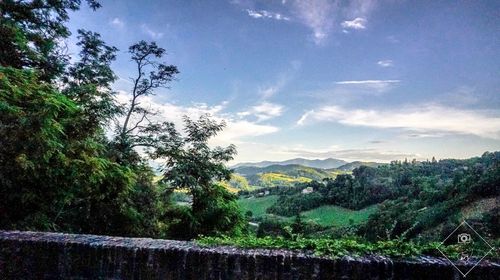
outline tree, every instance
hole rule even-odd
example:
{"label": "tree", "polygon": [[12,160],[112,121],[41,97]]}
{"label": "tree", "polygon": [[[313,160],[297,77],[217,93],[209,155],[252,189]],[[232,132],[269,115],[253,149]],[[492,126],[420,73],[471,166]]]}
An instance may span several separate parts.
{"label": "tree", "polygon": [[98,33],[82,30],[78,30],[78,37],[79,41],[77,45],[82,48],[79,54],[80,60],[69,67],[64,78],[65,86],[63,93],[75,102],[83,110],[82,119],[80,122],[86,133],[92,133],[106,125],[114,117],[121,112],[121,108],[116,104],[114,97],[115,93],[111,88],[112,83],[117,79],[111,67],[111,63],[115,60],[116,56],[117,48],[106,45],[101,39]]}
{"label": "tree", "polygon": [[[162,58],[165,54],[165,49],[158,47],[155,42],[148,43],[144,41],[140,42],[129,47],[129,52],[137,70],[137,75],[133,80],[132,97],[125,114],[125,119],[122,125],[118,125],[118,138],[122,141],[130,141],[132,145],[141,144],[140,137],[135,137],[134,131],[145,127],[140,125],[149,118],[154,113],[140,105],[139,98],[154,95],[154,90],[158,88],[166,87],[175,77],[179,72],[176,66],[159,62],[154,59]],[[131,125],[130,122],[137,114],[136,122]]]}
{"label": "tree", "polygon": [[236,152],[235,146],[211,148],[208,144],[208,140],[213,137],[224,128],[225,124],[215,122],[205,115],[194,121],[186,117],[184,119],[186,136],[183,136],[174,129],[171,123],[169,132],[158,137],[155,149],[148,152],[152,158],[166,160],[163,169],[163,177],[162,181],[176,189],[187,189],[192,196],[191,216],[194,220],[191,235],[238,231],[242,226],[243,219],[236,203],[236,197],[215,182],[230,179],[231,171],[224,164],[231,159]]}
{"label": "tree", "polygon": [[[234,146],[210,148],[206,142],[225,126],[203,117],[196,121],[185,118],[186,136],[181,135],[171,122],[154,122],[150,117],[155,113],[140,104],[141,98],[155,94],[156,89],[168,86],[178,73],[177,67],[156,61],[165,55],[165,50],[154,43],[140,42],[131,46],[129,51],[137,69],[130,103],[122,106],[114,101],[114,93],[111,87],[116,78],[111,68],[117,49],[106,44],[97,33],[78,29],[79,62],[70,65],[60,42],[71,34],[65,24],[68,19],[68,13],[79,9],[81,0],[54,1],[50,0],[22,1],[4,0],[0,4],[0,136],[0,229],[29,229],[101,234],[161,236],[164,228],[173,229],[178,219],[188,223],[188,227],[178,228],[182,238],[189,238],[197,234],[236,233],[243,229],[244,221],[234,197],[215,182],[228,178],[231,173],[224,165],[235,152]],[[166,184],[175,188],[188,188],[193,198],[192,210],[171,211]],[[144,147],[150,157],[165,160],[164,184],[156,182],[154,173],[144,157],[136,151],[136,147]],[[105,137],[106,126],[123,113],[123,123],[118,123],[115,138],[111,141]],[[94,10],[101,6],[94,0],[86,0]]]}
{"label": "tree", "polygon": [[[0,65],[5,67],[9,66],[20,69],[25,68],[37,69],[39,72],[39,79],[43,81],[49,81],[53,80],[62,74],[67,63],[67,57],[63,52],[63,48],[57,43],[70,36],[69,30],[64,24],[69,18],[69,11],[75,11],[79,9],[81,4],[81,0],[52,1],[48,0],[26,1],[2,0],[0,4],[0,46]],[[88,5],[95,10],[101,6],[96,0],[87,0]]]}
{"label": "tree", "polygon": [[38,79],[37,74],[31,71],[8,68],[0,68],[0,164],[0,227],[8,229],[31,229],[94,233],[122,234],[130,232],[128,228],[132,221],[125,208],[127,194],[133,182],[133,175],[128,168],[123,167],[102,157],[104,146],[92,138],[86,137],[67,137],[71,135],[82,135],[72,131],[81,129],[76,122],[82,112],[78,106],[52,86]]}

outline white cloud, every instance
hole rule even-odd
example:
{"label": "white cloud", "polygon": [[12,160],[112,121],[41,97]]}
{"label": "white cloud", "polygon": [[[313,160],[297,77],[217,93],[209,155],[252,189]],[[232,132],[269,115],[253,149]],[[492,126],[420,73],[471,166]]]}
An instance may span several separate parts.
{"label": "white cloud", "polygon": [[275,95],[283,89],[296,74],[299,70],[301,66],[301,62],[297,60],[290,61],[290,66],[284,71],[279,74],[274,82],[263,87],[259,87],[258,93],[263,100],[265,100]]}
{"label": "white cloud", "polygon": [[349,80],[345,81],[339,81],[335,83],[338,85],[354,87],[367,90],[372,90],[379,93],[385,92],[391,89],[401,81],[399,80]]}
{"label": "white cloud", "polygon": [[273,96],[280,90],[281,90],[282,85],[280,84],[276,84],[276,85],[263,88],[259,89],[259,94],[263,97],[261,98],[265,99],[269,98]]}
{"label": "white cloud", "polygon": [[259,11],[250,9],[246,9],[246,11],[250,17],[257,18],[267,18],[271,19],[289,21],[290,19],[291,18],[281,15],[283,14],[271,12],[265,10],[261,10]]}
{"label": "white cloud", "polygon": [[[157,113],[152,119],[158,121],[169,121],[174,123],[179,129],[183,127],[183,116],[187,116],[193,119],[196,119],[205,114],[211,115],[211,118],[217,121],[224,121],[226,124],[226,128],[210,142],[214,145],[223,145],[244,143],[246,138],[264,135],[279,131],[278,127],[260,124],[256,121],[252,121],[243,119],[237,114],[223,113],[227,105],[227,102],[212,106],[202,103],[198,103],[187,106],[183,106],[168,102],[162,103],[157,102],[153,97],[149,96],[141,99],[141,105]],[[126,103],[130,99],[130,95],[123,91],[119,91],[116,97],[119,103]],[[266,106],[256,106],[255,112],[260,112],[266,109],[272,109],[267,115],[275,115],[281,113],[275,108],[266,108]]]}
{"label": "white cloud", "polygon": [[327,149],[289,149],[285,151],[293,157],[300,157],[318,159],[333,158],[340,159],[348,161],[370,161],[385,162],[407,158],[411,159],[414,158],[418,158],[422,157],[419,154],[407,153],[396,151],[391,151],[367,148],[365,149],[335,149],[329,148]]}
{"label": "white cloud", "polygon": [[346,81],[339,81],[335,83],[338,84],[347,84],[366,85],[379,84],[394,83],[398,83],[401,81],[397,80],[348,80]]}
{"label": "white cloud", "polygon": [[341,23],[341,26],[346,29],[356,29],[354,30],[365,29],[366,27],[366,19],[358,17],[350,21],[345,21]]}
{"label": "white cloud", "polygon": [[[344,31],[347,32],[347,29],[362,29],[366,28],[367,19],[371,11],[376,7],[376,0],[353,0],[349,1],[333,0],[293,0],[289,1],[283,0],[281,2],[282,9],[289,9],[286,11],[294,17],[284,16],[282,13],[270,12],[264,9],[260,10],[255,9],[256,2],[251,0],[232,0],[231,3],[239,6],[251,17],[260,19],[267,18],[278,20],[293,21],[298,22],[308,27],[312,32],[312,39],[315,44],[319,45],[323,44],[333,31],[334,32],[337,26],[346,25]],[[260,5],[266,5],[264,0]],[[341,20],[345,20],[344,24]]]}
{"label": "white cloud", "polygon": [[151,38],[156,40],[161,39],[164,35],[165,34],[161,32],[157,32],[151,29],[148,25],[144,24],[142,24],[141,27],[142,32],[150,36]]}
{"label": "white cloud", "polygon": [[245,138],[260,136],[278,132],[280,128],[273,126],[260,124],[253,122],[245,120],[237,120],[225,119],[227,126],[220,134],[215,137],[211,143],[215,145],[239,144],[241,145],[246,143]]}
{"label": "white cloud", "polygon": [[388,42],[389,41],[391,43],[396,44],[400,42],[398,38],[395,36],[391,35],[386,38]]}
{"label": "white cloud", "polygon": [[252,107],[250,110],[238,113],[239,117],[254,116],[257,118],[257,122],[261,122],[267,120],[280,116],[281,116],[284,110],[283,106],[281,105],[268,102],[264,102],[260,104]]}
{"label": "white cloud", "polygon": [[116,17],[117,18],[113,18],[109,23],[114,26],[121,29],[122,28],[124,28],[125,24],[121,19]]}
{"label": "white cloud", "polygon": [[354,126],[361,126],[379,128],[401,129],[410,133],[411,137],[439,136],[453,134],[465,134],[474,135],[486,138],[500,139],[500,117],[497,112],[487,111],[459,109],[430,104],[423,104],[419,106],[412,106],[394,110],[377,110],[355,109],[348,109],[336,106],[327,106],[305,113],[297,122],[298,125],[304,125],[310,122],[324,121],[337,122],[345,125]]}
{"label": "white cloud", "polygon": [[[481,99],[481,97],[477,91],[473,87],[465,86],[461,86],[449,92],[444,94],[444,95],[438,98],[442,100],[442,103],[448,104],[452,104],[458,106],[467,106],[477,104]],[[488,98],[483,97],[483,101]]]}
{"label": "white cloud", "polygon": [[316,44],[320,44],[327,38],[328,34],[332,31],[334,24],[336,16],[336,11],[338,7],[338,1],[320,0],[312,0],[304,1],[296,0],[293,4],[296,13],[300,20],[313,31],[313,39]]}
{"label": "white cloud", "polygon": [[393,67],[394,65],[393,61],[391,60],[381,60],[377,62],[378,65],[382,67]]}
{"label": "white cloud", "polygon": [[345,18],[351,18],[364,17],[368,16],[371,12],[376,6],[378,1],[376,0],[352,0],[348,1],[345,2],[348,2],[348,6],[345,8],[344,13]]}

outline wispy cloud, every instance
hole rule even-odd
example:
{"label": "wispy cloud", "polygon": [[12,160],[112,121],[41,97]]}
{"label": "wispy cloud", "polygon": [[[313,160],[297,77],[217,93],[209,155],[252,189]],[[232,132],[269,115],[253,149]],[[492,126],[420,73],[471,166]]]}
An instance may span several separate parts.
{"label": "wispy cloud", "polygon": [[401,81],[399,80],[349,80],[345,81],[339,81],[335,84],[339,85],[355,87],[363,89],[371,90],[376,92],[379,93],[385,92],[391,89]]}
{"label": "wispy cloud", "polygon": [[290,61],[290,63],[288,68],[277,75],[276,79],[271,83],[265,86],[259,87],[258,93],[262,100],[268,99],[274,96],[282,90],[290,81],[297,73],[301,67],[301,62],[297,60]]}
{"label": "wispy cloud", "polygon": [[320,44],[327,38],[328,34],[332,31],[336,16],[337,18],[336,11],[338,8],[338,1],[320,0],[315,0],[303,1],[297,0],[293,2],[294,9],[299,19],[313,31],[313,39],[316,44]]}
{"label": "wispy cloud", "polygon": [[391,35],[387,37],[386,36],[387,41],[391,43],[396,44],[400,42],[398,38],[396,36],[392,35]]}
{"label": "wispy cloud", "polygon": [[320,44],[324,42],[327,37],[335,30],[335,27],[339,26],[343,27],[345,32],[349,29],[366,29],[367,18],[376,5],[376,0],[356,0],[350,1],[346,6],[346,2],[335,0],[307,0],[309,1],[294,0],[293,6],[299,19],[313,31],[313,39],[316,44]]}
{"label": "wispy cloud", "polygon": [[382,67],[392,67],[394,66],[394,62],[391,60],[381,60],[377,62],[377,66],[378,65]]}
{"label": "wispy cloud", "polygon": [[459,109],[430,104],[423,104],[419,106],[409,106],[401,109],[379,110],[355,109],[349,109],[337,106],[325,106],[318,109],[309,111],[302,115],[297,122],[298,125],[304,125],[311,122],[325,121],[334,122],[350,126],[360,126],[377,128],[400,129],[407,131],[409,135],[417,135],[426,137],[431,136],[440,136],[452,134],[465,134],[474,135],[486,138],[500,139],[500,117],[497,112],[474,110]]}
{"label": "wispy cloud", "polygon": [[[152,118],[158,121],[172,121],[178,128],[183,128],[183,116],[188,116],[195,119],[205,114],[209,114],[214,120],[225,122],[227,126],[222,132],[213,139],[212,145],[222,145],[244,143],[246,138],[264,135],[279,131],[278,127],[270,125],[260,124],[256,121],[249,120],[242,118],[236,113],[228,113],[224,112],[228,103],[224,102],[220,104],[211,106],[204,103],[196,103],[185,106],[167,102],[158,102],[153,97],[149,96],[143,98],[140,105],[158,113]],[[130,99],[130,95],[123,91],[119,91],[117,98],[117,102],[124,103]],[[254,109],[257,111],[261,111],[266,108],[263,107]],[[275,109],[270,114],[277,114]]]}
{"label": "wispy cloud", "polygon": [[258,10],[260,11],[250,9],[246,9],[246,11],[250,17],[257,18],[265,18],[279,20],[289,21],[291,19],[290,18],[279,13],[271,12],[264,10]]}
{"label": "wispy cloud", "polygon": [[239,116],[243,117],[250,116],[254,116],[257,118],[257,122],[261,122],[273,118],[280,116],[281,116],[285,108],[281,105],[268,102],[264,102],[262,103],[252,107],[250,110],[238,113]]}
{"label": "wispy cloud", "polygon": [[343,21],[341,24],[341,26],[345,29],[353,29],[355,30],[366,29],[366,24],[367,20],[363,18],[359,17],[349,21]]}
{"label": "wispy cloud", "polygon": [[[292,0],[288,1],[282,0],[280,8],[286,10],[287,17],[281,12],[271,12],[265,9],[259,10],[255,9],[256,2],[249,0],[232,0],[231,3],[239,6],[251,17],[261,19],[265,18],[278,20],[298,22],[308,27],[312,32],[312,39],[316,45],[322,45],[330,35],[333,32],[341,25],[347,33],[346,29],[366,29],[367,17],[376,5],[376,0],[353,0],[348,2],[337,0]],[[265,2],[260,4],[265,6]]]}
{"label": "wispy cloud", "polygon": [[420,158],[420,155],[411,153],[407,153],[396,151],[390,151],[368,148],[370,149],[333,149],[335,150],[327,149],[289,149],[284,151],[295,157],[316,158],[334,158],[341,159],[349,161],[373,161],[384,162],[406,158]]}
{"label": "wispy cloud", "polygon": [[[443,103],[448,104],[452,104],[458,106],[468,106],[478,104],[481,99],[479,93],[473,87],[465,86],[461,86],[457,88],[447,93],[446,93],[439,97]],[[483,97],[483,99],[488,99],[486,98]]]}
{"label": "wispy cloud", "polygon": [[125,26],[125,22],[119,18],[116,17],[109,21],[109,23],[113,26],[114,26],[118,28],[124,28]]}
{"label": "wispy cloud", "polygon": [[164,35],[164,33],[155,31],[150,28],[147,24],[142,24],[141,27],[142,32],[148,35],[153,39],[156,40],[161,39]]}

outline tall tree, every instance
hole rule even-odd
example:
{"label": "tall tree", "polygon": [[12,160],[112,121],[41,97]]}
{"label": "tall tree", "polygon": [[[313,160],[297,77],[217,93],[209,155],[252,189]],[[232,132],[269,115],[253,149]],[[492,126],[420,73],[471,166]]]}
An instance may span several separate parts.
{"label": "tall tree", "polygon": [[188,190],[192,197],[191,216],[194,220],[192,224],[191,237],[200,234],[213,234],[219,232],[229,232],[241,230],[243,218],[236,203],[236,197],[216,183],[222,180],[229,180],[232,171],[224,164],[233,159],[236,150],[234,145],[211,148],[208,144],[209,139],[215,136],[225,127],[225,123],[219,123],[210,119],[206,114],[197,120],[192,120],[186,117],[184,118],[185,126],[185,137],[174,130],[158,138],[155,149],[150,152],[150,156],[155,159],[159,158],[165,161],[163,168],[163,177],[162,181],[176,189]]}
{"label": "tall tree", "polygon": [[[168,85],[175,77],[179,72],[176,66],[163,63],[156,60],[162,58],[165,54],[165,49],[160,47],[154,42],[148,43],[144,41],[140,42],[129,47],[129,51],[131,58],[137,69],[137,75],[133,80],[132,97],[127,109],[124,122],[119,127],[119,137],[123,139],[130,139],[134,132],[142,126],[140,125],[154,113],[144,107],[140,106],[139,98],[147,96],[153,95],[155,89],[168,87]],[[130,122],[134,115],[138,115],[135,123],[131,125]]]}
{"label": "tall tree", "polygon": [[116,76],[111,68],[111,63],[115,60],[116,56],[117,48],[106,45],[98,33],[82,30],[78,30],[78,37],[79,41],[76,45],[82,48],[79,54],[80,60],[69,67],[63,80],[66,86],[63,93],[73,100],[83,110],[82,119],[80,123],[83,129],[86,133],[91,133],[104,126],[121,111],[114,98],[115,93],[111,88],[112,83],[116,80]]}
{"label": "tall tree", "polygon": [[[60,46],[59,42],[66,38],[71,34],[65,23],[69,18],[69,11],[75,11],[79,9],[81,5],[81,0],[70,0],[60,1],[44,0],[26,1],[4,0],[0,2],[0,49],[0,66],[10,66],[16,68],[28,68],[37,69],[40,73],[40,79],[46,81],[52,80],[62,74],[67,63],[67,57],[64,53],[64,49]],[[90,7],[95,10],[101,6],[96,0],[86,0]]]}
{"label": "tall tree", "polygon": [[154,95],[157,88],[168,88],[168,84],[172,81],[179,72],[176,66],[172,65],[168,65],[159,61],[166,53],[165,49],[161,48],[154,42],[149,42],[141,41],[129,47],[129,51],[132,60],[137,71],[136,77],[132,79],[133,86],[131,92],[131,98],[129,103],[124,105],[124,121],[116,123],[116,137],[113,143],[113,156],[118,162],[136,164],[141,161],[140,157],[137,153],[134,148],[139,146],[148,147],[154,147],[158,141],[158,137],[164,134],[174,133],[175,129],[170,123],[157,123],[152,121],[151,117],[156,113],[139,104],[142,97]]}

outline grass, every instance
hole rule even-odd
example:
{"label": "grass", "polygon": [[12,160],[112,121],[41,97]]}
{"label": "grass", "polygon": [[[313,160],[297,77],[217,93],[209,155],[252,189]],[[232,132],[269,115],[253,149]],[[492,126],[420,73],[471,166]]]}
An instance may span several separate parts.
{"label": "grass", "polygon": [[377,205],[373,205],[363,209],[356,211],[336,206],[330,205],[326,205],[307,211],[301,213],[306,220],[312,220],[323,226],[347,226],[351,224],[359,224],[367,220],[369,216],[377,210]]}
{"label": "grass", "polygon": [[277,195],[271,195],[263,197],[243,198],[238,200],[238,203],[244,213],[248,211],[252,211],[254,217],[261,217],[265,215],[266,215],[266,209],[270,207],[272,205],[277,201],[278,197]]}
{"label": "grass", "polygon": [[[331,205],[326,205],[307,211],[301,213],[305,220],[311,220],[323,226],[332,226],[341,227],[351,225],[351,223],[354,225],[365,222],[371,214],[377,210],[377,205],[373,205],[357,211]],[[244,213],[251,210],[255,218],[271,215],[266,213],[266,209],[273,205],[277,201],[278,197],[276,194],[263,197],[244,198],[238,199],[238,203]],[[293,217],[282,217],[272,215],[275,217],[287,221],[293,220]]]}

